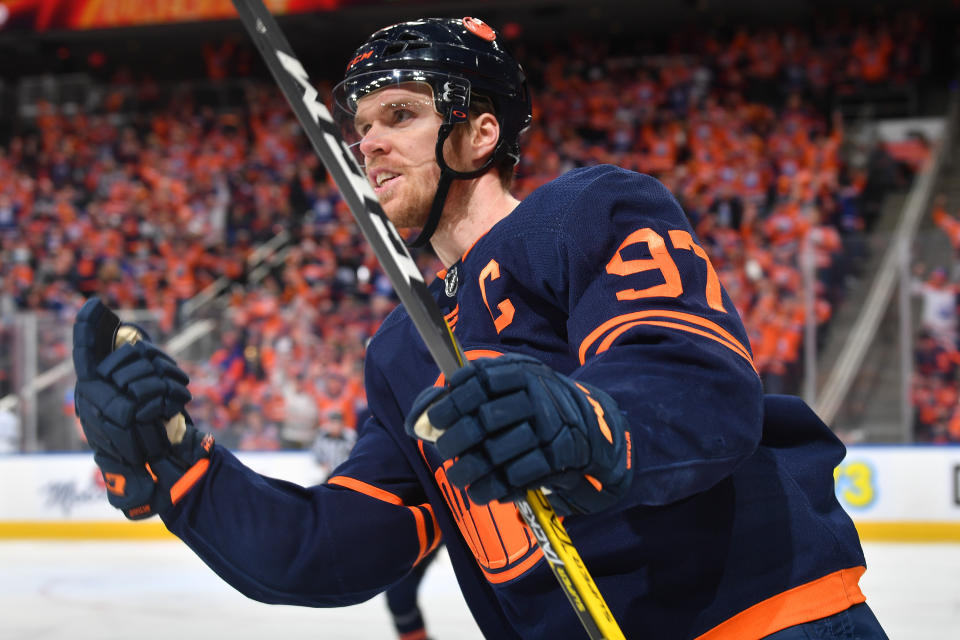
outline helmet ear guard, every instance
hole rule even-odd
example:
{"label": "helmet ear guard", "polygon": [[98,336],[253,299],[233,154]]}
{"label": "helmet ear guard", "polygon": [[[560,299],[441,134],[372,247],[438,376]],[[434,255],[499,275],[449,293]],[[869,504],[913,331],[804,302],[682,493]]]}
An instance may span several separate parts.
{"label": "helmet ear guard", "polygon": [[435,96],[435,102],[444,105],[444,109],[437,109],[443,115],[445,122],[456,124],[467,121],[470,101],[470,84],[463,79],[452,77],[444,82],[443,89],[439,96]]}

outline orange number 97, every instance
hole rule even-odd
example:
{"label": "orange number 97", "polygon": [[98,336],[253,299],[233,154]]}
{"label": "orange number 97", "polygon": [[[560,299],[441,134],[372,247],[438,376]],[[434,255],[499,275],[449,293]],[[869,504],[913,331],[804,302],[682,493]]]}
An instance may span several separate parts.
{"label": "orange number 97", "polygon": [[[659,270],[664,280],[663,283],[642,289],[627,288],[616,292],[617,300],[633,300],[650,297],[679,297],[684,291],[679,271],[668,249],[664,237],[650,228],[644,228],[633,232],[623,241],[606,267],[606,271],[612,275],[627,276],[651,270]],[[669,237],[674,249],[691,251],[705,262],[707,271],[706,298],[709,306],[717,311],[726,312],[722,300],[722,292],[718,276],[703,248],[694,242],[689,232],[682,230],[669,230]],[[627,247],[644,242],[648,248],[650,257],[624,260],[621,254]]]}

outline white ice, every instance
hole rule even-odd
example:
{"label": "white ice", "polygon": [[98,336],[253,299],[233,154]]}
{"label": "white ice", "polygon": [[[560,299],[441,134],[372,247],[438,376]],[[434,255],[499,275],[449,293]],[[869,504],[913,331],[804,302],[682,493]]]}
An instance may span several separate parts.
{"label": "white ice", "polygon": [[[110,542],[0,542],[0,640],[182,640],[221,638],[236,640],[275,638],[286,640],[369,640],[394,638],[382,596],[360,605],[339,609],[318,609],[265,605],[246,599],[215,576],[179,542]],[[869,603],[893,640],[943,640],[960,638],[960,545],[942,544],[915,545],[867,543],[865,547],[869,568],[861,583]],[[446,555],[441,555],[428,571],[421,589],[421,601],[432,636],[438,640],[477,640],[482,638],[462,599]]]}

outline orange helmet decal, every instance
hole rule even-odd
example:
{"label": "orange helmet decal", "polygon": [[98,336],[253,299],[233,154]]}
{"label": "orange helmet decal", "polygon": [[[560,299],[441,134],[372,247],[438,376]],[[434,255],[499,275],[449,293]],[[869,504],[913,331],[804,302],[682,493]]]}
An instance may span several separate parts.
{"label": "orange helmet decal", "polygon": [[471,17],[464,17],[462,21],[467,30],[481,38],[493,42],[496,38],[496,32],[488,25],[480,19]]}

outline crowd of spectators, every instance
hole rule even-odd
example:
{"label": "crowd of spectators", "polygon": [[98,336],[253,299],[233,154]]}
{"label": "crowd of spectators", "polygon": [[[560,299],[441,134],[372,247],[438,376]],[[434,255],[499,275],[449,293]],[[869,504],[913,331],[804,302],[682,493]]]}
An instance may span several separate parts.
{"label": "crowd of spectators", "polygon": [[[822,335],[863,257],[863,233],[872,226],[878,209],[876,187],[867,167],[852,167],[843,159],[843,120],[831,108],[839,97],[873,87],[904,86],[924,71],[923,22],[909,13],[893,20],[872,25],[822,24],[815,28],[739,29],[726,38],[713,35],[675,43],[658,55],[638,57],[609,43],[589,42],[539,55],[532,71],[540,85],[536,94],[535,126],[527,140],[517,188],[521,196],[560,172],[584,164],[608,162],[657,176],[677,195],[747,326],[756,362],[769,392],[797,390],[801,367],[800,352],[808,309],[803,302],[803,287],[815,286],[813,315]],[[815,282],[803,282],[802,258],[812,259]]]}
{"label": "crowd of spectators", "polygon": [[960,218],[947,212],[947,199],[943,194],[936,196],[932,209],[932,221],[938,229],[944,233],[952,246],[953,257],[951,266],[936,266],[928,270],[922,262],[915,265],[912,293],[921,299],[920,325],[914,351],[915,360],[911,396],[914,413],[914,440],[922,442],[945,443],[960,443],[960,332],[957,327],[960,313]]}
{"label": "crowd of spectators", "polygon": [[[124,99],[110,101],[96,113],[63,114],[50,104],[39,104],[37,121],[0,145],[0,304],[53,312],[68,322],[87,296],[98,294],[112,307],[161,309],[161,334],[177,329],[183,303],[221,276],[237,283],[224,303],[222,342],[210,359],[182,363],[191,375],[192,418],[233,448],[309,448],[320,425],[332,419],[352,429],[364,407],[361,372],[364,344],[395,303],[390,287],[279,93],[269,84],[250,79],[240,103],[226,109],[197,105],[189,91],[164,92],[149,82],[136,85],[139,109],[129,110]],[[656,55],[622,43],[576,39],[530,56],[514,42],[531,78],[535,107],[533,124],[524,141],[515,189],[518,198],[572,167],[608,162],[657,176],[677,195],[747,326],[756,363],[769,392],[791,390],[797,383],[806,311],[801,256],[814,260],[815,322],[825,328],[857,267],[857,249],[871,220],[862,203],[869,171],[845,163],[843,120],[830,109],[837,95],[872,85],[907,83],[924,73],[924,23],[917,15],[908,14],[877,23],[748,29],[667,43]],[[293,232],[285,260],[254,286],[246,286],[245,258],[283,227]],[[440,267],[428,254],[418,258],[427,273]]]}

